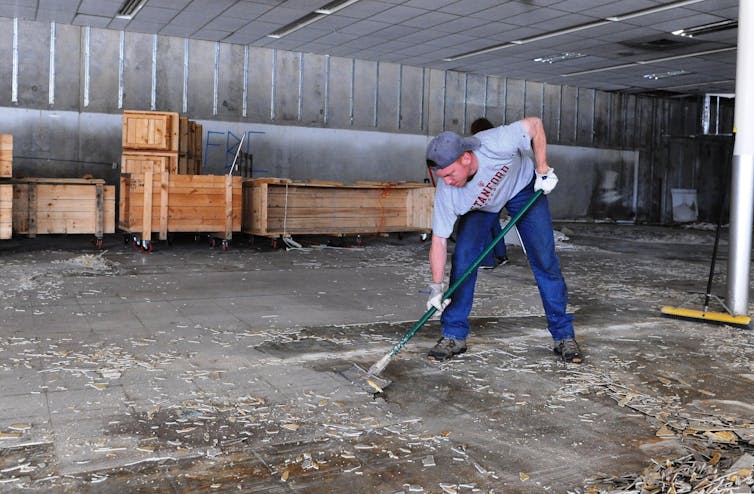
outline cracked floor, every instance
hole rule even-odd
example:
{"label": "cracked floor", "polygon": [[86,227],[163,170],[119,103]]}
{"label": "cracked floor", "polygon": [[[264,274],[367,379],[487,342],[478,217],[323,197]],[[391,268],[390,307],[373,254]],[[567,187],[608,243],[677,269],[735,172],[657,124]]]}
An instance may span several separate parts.
{"label": "cracked floor", "polygon": [[[558,250],[586,363],[566,366],[553,355],[536,287],[521,248],[509,247],[510,264],[479,274],[468,353],[443,364],[423,358],[438,336],[438,322],[430,320],[389,363],[383,375],[393,383],[376,397],[345,377],[354,362],[366,368],[386,354],[424,312],[428,244],[414,235],[363,238],[359,243],[324,238],[298,239],[304,249],[272,249],[265,239],[236,239],[227,252],[190,237],[180,237],[146,255],[132,249],[117,236],[105,238],[104,251],[94,251],[86,238],[52,236],[3,242],[0,251],[0,492],[297,492],[454,493],[477,492],[616,492],[638,479],[649,483],[648,467],[694,452],[724,474],[734,462],[754,452],[754,340],[749,330],[660,317],[660,305],[699,305],[705,285],[714,232],[707,230],[604,224],[558,224]],[[716,294],[725,287],[725,262],[718,262]],[[737,489],[751,488],[750,477],[739,479]]]}

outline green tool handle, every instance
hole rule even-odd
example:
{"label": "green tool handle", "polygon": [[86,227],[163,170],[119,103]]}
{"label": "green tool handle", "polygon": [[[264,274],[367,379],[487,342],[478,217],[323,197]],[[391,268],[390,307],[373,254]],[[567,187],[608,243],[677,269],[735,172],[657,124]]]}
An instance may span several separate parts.
{"label": "green tool handle", "polygon": [[[507,224],[502,230],[482,252],[466,270],[448,289],[443,295],[441,301],[447,300],[475,269],[476,270],[484,259],[515,225],[519,220],[542,194],[542,190],[537,190],[530,200],[523,207]],[[392,349],[390,353],[391,357],[397,354],[400,350],[414,335],[436,312],[437,308],[432,305],[427,311],[417,322]]]}

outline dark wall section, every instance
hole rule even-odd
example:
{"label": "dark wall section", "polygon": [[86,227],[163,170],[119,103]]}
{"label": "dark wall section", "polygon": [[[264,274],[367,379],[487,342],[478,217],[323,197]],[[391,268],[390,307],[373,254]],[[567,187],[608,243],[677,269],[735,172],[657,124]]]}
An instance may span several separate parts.
{"label": "dark wall section", "polygon": [[[706,110],[709,134],[731,134],[734,101],[726,99],[710,110],[701,98],[674,98],[614,93],[511,79],[262,48],[1,18],[0,27],[0,107],[52,111],[46,128],[23,127],[37,118],[16,122],[11,130],[24,144],[25,152],[54,161],[58,149],[46,149],[35,136],[51,132],[66,132],[54,126],[54,111],[86,113],[120,114],[124,109],[178,111],[196,120],[406,134],[428,137],[446,129],[466,133],[472,120],[483,115],[496,123],[509,123],[531,114],[543,118],[550,143],[576,147],[573,162],[578,162],[580,149],[638,151],[638,162],[625,167],[590,161],[580,168],[586,182],[598,188],[636,192],[637,222],[672,222],[671,189],[689,188],[698,190],[700,221],[716,220],[724,166],[728,161],[732,138],[705,136],[702,116]],[[78,144],[76,172],[93,156],[92,161],[107,164],[111,155],[119,153],[117,136],[107,136],[110,152],[102,159],[101,153],[86,146],[102,147],[94,129],[69,137]],[[625,212],[599,206],[589,208],[588,217],[625,219]],[[301,170],[316,170],[317,155],[304,152],[299,157]],[[295,176],[297,163],[269,164],[270,168],[285,169]],[[599,159],[599,153],[581,153],[583,161]],[[592,191],[604,201],[611,196]],[[580,169],[570,163],[564,170]]]}

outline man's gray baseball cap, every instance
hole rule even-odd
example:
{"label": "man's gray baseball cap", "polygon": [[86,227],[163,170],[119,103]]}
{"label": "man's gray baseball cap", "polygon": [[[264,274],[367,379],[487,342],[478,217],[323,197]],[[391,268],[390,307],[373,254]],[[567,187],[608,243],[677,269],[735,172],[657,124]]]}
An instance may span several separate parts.
{"label": "man's gray baseball cap", "polygon": [[456,133],[451,131],[445,131],[432,139],[427,148],[426,159],[427,165],[436,169],[442,169],[450,165],[458,159],[464,152],[478,149],[481,144],[480,140],[475,137],[462,137]]}

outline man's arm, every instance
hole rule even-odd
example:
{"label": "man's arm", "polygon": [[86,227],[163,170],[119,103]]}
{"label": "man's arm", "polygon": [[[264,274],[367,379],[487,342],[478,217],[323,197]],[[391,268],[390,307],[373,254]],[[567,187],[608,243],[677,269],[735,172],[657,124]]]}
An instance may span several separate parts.
{"label": "man's arm", "polygon": [[434,235],[432,237],[430,251],[430,266],[432,277],[432,281],[435,283],[442,283],[445,275],[445,268],[447,257],[447,239]]}
{"label": "man's arm", "polygon": [[528,117],[520,121],[531,138],[533,152],[534,152],[536,172],[540,174],[547,174],[548,170],[546,155],[546,137],[543,125],[541,119],[537,117]]}

